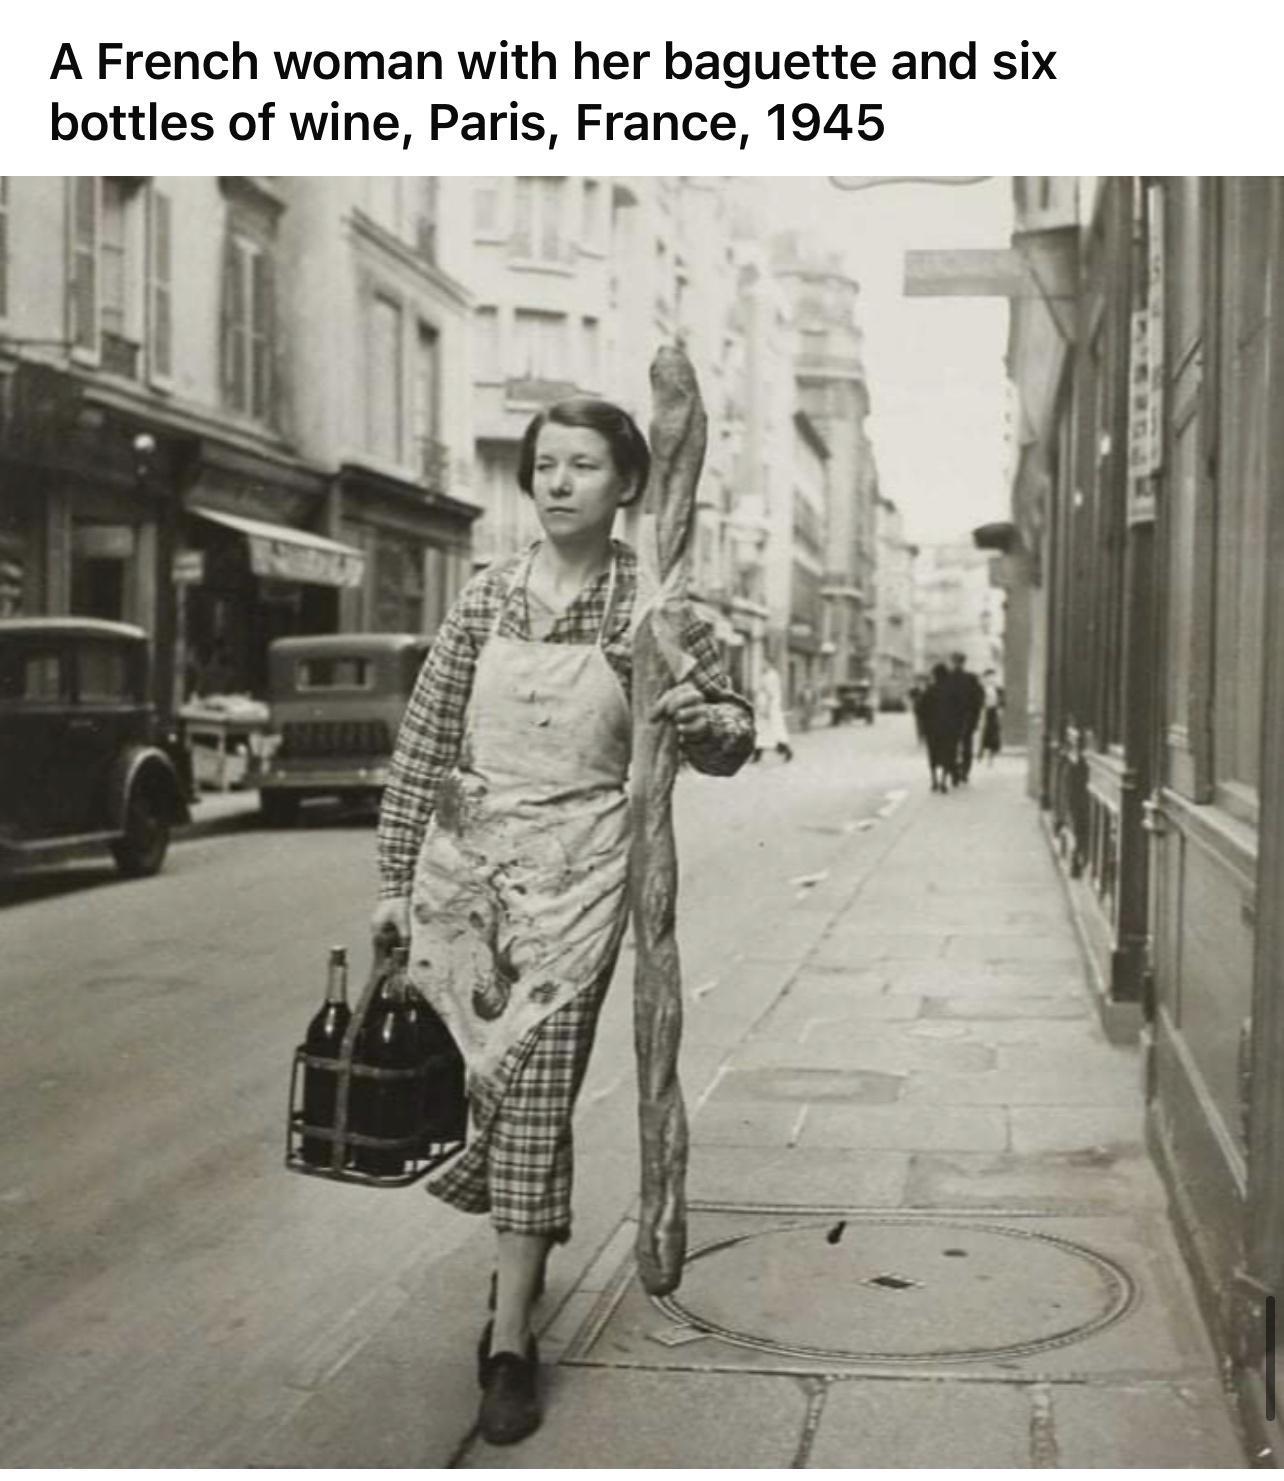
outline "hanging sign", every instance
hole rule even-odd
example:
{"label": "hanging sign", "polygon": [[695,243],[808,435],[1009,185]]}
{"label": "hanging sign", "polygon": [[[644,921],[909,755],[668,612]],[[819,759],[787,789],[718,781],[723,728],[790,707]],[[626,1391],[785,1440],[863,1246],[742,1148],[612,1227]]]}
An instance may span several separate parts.
{"label": "hanging sign", "polygon": [[176,585],[202,584],[205,574],[205,559],[204,552],[200,550],[180,550],[174,554],[172,565],[172,580]]}
{"label": "hanging sign", "polygon": [[1145,304],[1133,310],[1130,330],[1128,428],[1128,519],[1130,524],[1151,522],[1155,519],[1157,478],[1162,464],[1163,432],[1163,379],[1164,375],[1163,322],[1164,305],[1163,204],[1162,189],[1156,185],[1147,192],[1147,222],[1148,250]]}

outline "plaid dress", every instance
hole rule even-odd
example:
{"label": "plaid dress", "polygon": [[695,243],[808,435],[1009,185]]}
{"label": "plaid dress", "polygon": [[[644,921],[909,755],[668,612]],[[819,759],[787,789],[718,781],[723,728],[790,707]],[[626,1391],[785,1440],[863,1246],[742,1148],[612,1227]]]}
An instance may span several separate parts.
{"label": "plaid dress", "polygon": [[[553,623],[545,635],[537,639],[524,585],[505,598],[521,556],[473,579],[448,616],[422,672],[403,719],[380,819],[379,858],[383,897],[408,896],[418,851],[442,783],[458,762],[476,660],[491,631],[520,640],[584,644],[595,642],[601,629],[603,653],[628,695],[631,687],[631,617],[637,589],[637,561],[630,550],[616,544],[616,592],[606,629],[607,576],[590,584]],[[494,1076],[472,1078],[473,1129],[468,1147],[428,1185],[431,1192],[467,1212],[489,1212],[497,1229],[562,1239],[569,1235],[572,1170],[571,1116],[593,1043],[599,1010],[613,970],[618,940],[610,951],[605,970],[506,1051]],[[700,770],[729,775],[746,759],[753,746],[752,711],[731,691],[707,625],[688,613],[683,636],[696,665],[690,678],[712,704],[711,733],[683,746],[689,761]]]}

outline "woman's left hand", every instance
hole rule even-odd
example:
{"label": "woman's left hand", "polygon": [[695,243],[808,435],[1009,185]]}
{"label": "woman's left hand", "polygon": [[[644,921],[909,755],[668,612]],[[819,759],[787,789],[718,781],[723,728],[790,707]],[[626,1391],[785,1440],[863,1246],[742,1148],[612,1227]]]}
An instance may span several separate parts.
{"label": "woman's left hand", "polygon": [[652,720],[668,718],[673,720],[681,736],[686,739],[698,739],[710,731],[709,706],[695,685],[688,681],[684,681],[667,690],[659,699],[649,715]]}

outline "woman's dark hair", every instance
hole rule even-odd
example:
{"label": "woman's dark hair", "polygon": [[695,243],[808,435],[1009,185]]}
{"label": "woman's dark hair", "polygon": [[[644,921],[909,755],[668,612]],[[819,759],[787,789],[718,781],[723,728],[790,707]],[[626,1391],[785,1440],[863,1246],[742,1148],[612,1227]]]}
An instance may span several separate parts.
{"label": "woman's dark hair", "polygon": [[651,459],[648,444],[633,419],[621,408],[607,401],[586,397],[574,397],[557,402],[536,414],[527,427],[520,445],[517,473],[518,486],[529,496],[532,492],[535,450],[540,431],[549,423],[562,426],[587,428],[599,434],[607,443],[617,472],[622,478],[634,480],[635,493],[621,505],[634,504],[642,495],[648,479]]}

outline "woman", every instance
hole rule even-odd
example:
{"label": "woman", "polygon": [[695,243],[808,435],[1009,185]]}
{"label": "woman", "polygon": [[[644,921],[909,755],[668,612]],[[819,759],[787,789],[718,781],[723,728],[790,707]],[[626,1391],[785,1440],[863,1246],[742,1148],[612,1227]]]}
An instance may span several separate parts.
{"label": "woman", "polygon": [[[531,1318],[550,1244],[569,1238],[572,1165],[571,1117],[626,922],[632,626],[638,584],[636,556],[610,535],[617,510],[642,496],[651,463],[646,441],[627,413],[605,402],[577,397],[535,416],[521,443],[517,483],[533,501],[544,539],[470,581],[442,626],[407,706],[382,807],[379,832],[380,898],[371,922],[376,932],[392,929],[411,940],[411,975],[448,1024],[468,1063],[472,1124],[467,1149],[428,1185],[431,1192],[463,1210],[490,1214],[498,1236],[492,1312],[479,1352],[482,1434],[494,1444],[520,1440],[541,1422]],[[686,759],[703,772],[732,775],[753,750],[753,711],[729,688],[708,628],[687,611],[683,618],[684,646],[695,667],[659,700],[654,717],[673,721]]]}
{"label": "woman", "polygon": [[786,723],[780,672],[768,661],[763,669],[755,695],[755,703],[758,743],[752,754],[752,760],[758,763],[765,748],[774,748],[787,762],[793,759]]}
{"label": "woman", "polygon": [[1003,704],[1003,690],[998,686],[996,670],[986,669],[982,677],[983,697],[983,714],[980,744],[981,755],[987,758],[988,764],[992,765],[995,757],[999,755],[1002,747],[1000,716]]}

